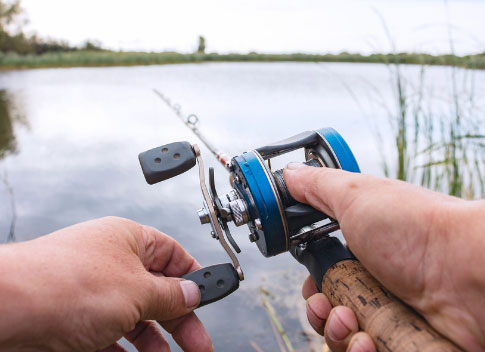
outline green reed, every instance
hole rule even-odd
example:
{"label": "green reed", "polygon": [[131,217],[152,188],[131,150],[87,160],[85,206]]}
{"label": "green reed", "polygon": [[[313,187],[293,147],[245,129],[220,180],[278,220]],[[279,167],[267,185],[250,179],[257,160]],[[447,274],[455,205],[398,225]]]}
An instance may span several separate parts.
{"label": "green reed", "polygon": [[[476,198],[485,196],[484,188],[485,170],[485,115],[476,102],[475,83],[475,71],[454,66],[449,67],[449,92],[443,87],[438,87],[438,92],[426,92],[427,67],[422,64],[417,82],[411,82],[404,77],[399,63],[388,63],[389,71],[392,79],[394,108],[388,108],[387,111],[395,147],[394,160],[383,155],[384,172],[389,176],[406,181],[414,182],[431,189],[459,197]],[[390,175],[390,170],[394,170],[394,174]]]}
{"label": "green reed", "polygon": [[[449,46],[451,54],[432,58],[447,61],[449,92],[445,87],[427,86],[428,65],[433,64],[428,55],[417,55],[414,59],[415,63],[420,65],[419,78],[414,81],[402,73],[402,62],[397,54],[385,57],[385,63],[389,70],[393,95],[391,106],[386,102],[382,105],[386,110],[391,127],[391,131],[394,142],[396,159],[392,160],[385,152],[383,133],[377,132],[385,176],[394,176],[398,179],[418,183],[428,188],[455,196],[473,199],[485,196],[485,114],[476,101],[475,82],[476,70],[483,62],[484,55],[468,56],[468,64],[463,65],[463,59],[455,55],[452,28],[449,23],[447,27],[448,32]],[[396,53],[396,46],[386,21],[380,13],[376,11],[393,52]],[[390,175],[390,170],[395,170],[395,175]],[[445,6],[448,14],[448,5],[445,1]]]}

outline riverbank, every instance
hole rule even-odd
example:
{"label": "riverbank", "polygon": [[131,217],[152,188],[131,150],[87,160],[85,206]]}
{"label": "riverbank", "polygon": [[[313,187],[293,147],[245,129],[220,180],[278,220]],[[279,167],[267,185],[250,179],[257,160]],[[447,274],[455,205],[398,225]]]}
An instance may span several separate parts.
{"label": "riverbank", "polygon": [[0,69],[54,68],[59,67],[77,67],[155,65],[192,63],[215,62],[342,62],[363,63],[406,64],[454,66],[477,69],[485,69],[485,53],[481,54],[465,56],[444,55],[436,56],[425,54],[402,53],[398,54],[379,54],[365,55],[344,53],[338,54],[262,54],[258,53],[240,54],[219,54],[215,53],[203,54],[198,53],[186,54],[171,52],[150,53],[144,52],[83,51],[75,51],[71,52],[47,53],[40,55],[20,55],[12,53],[6,54],[0,54]]}

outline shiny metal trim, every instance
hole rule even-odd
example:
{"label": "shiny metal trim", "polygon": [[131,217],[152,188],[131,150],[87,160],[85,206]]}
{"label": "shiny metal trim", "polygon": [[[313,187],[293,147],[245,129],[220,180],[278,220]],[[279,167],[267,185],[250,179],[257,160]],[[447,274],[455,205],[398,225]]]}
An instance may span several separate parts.
{"label": "shiny metal trim", "polygon": [[282,203],[281,199],[275,185],[274,184],[273,180],[272,175],[269,174],[268,170],[265,165],[264,160],[260,154],[255,150],[252,150],[253,153],[256,157],[265,173],[268,180],[271,186],[274,195],[277,202],[278,207],[282,221],[284,230],[285,231],[286,251],[289,250],[289,241],[288,228],[286,218],[284,215]]}
{"label": "shiny metal trim", "polygon": [[337,163],[339,165],[337,165],[339,169],[342,169],[342,167],[339,159],[335,153],[332,147],[323,135],[317,130],[315,132],[319,135],[321,139],[325,144],[328,148],[329,151],[331,152],[334,159]]}
{"label": "shiny metal trim", "polygon": [[317,153],[315,150],[311,149],[305,149],[305,157],[306,161],[315,160],[317,160],[319,163],[321,167],[326,167],[325,163]]}
{"label": "shiny metal trim", "polygon": [[203,161],[201,156],[199,147],[195,144],[193,144],[192,147],[197,159],[198,164],[199,168],[199,174],[201,190],[208,210],[211,224],[221,245],[231,259],[241,281],[244,280],[244,274],[237,258],[229,246],[226,240],[223,232],[216,215],[212,198],[211,198],[206,185]]}

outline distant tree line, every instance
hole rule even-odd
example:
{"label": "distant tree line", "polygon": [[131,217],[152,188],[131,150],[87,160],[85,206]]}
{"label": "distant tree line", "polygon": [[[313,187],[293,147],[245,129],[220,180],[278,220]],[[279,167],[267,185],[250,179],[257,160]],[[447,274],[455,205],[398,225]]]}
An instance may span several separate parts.
{"label": "distant tree line", "polygon": [[0,0],[0,52],[5,53],[16,53],[22,55],[26,55],[30,54],[39,55],[50,52],[56,53],[63,52],[68,52],[81,50],[98,51],[103,50],[98,42],[92,41],[86,41],[82,46],[78,47],[72,46],[65,41],[60,40],[46,39],[41,38],[36,35],[27,35],[22,30],[22,20],[23,11],[19,0]]}
{"label": "distant tree line", "polygon": [[22,29],[23,12],[19,0],[0,0],[0,69],[15,68],[46,67],[103,66],[118,66],[187,63],[210,62],[275,62],[280,61],[303,62],[350,62],[396,64],[439,65],[457,66],[478,69],[485,69],[485,53],[458,57],[454,55],[432,55],[420,53],[378,53],[367,55],[343,52],[339,54],[310,54],[304,53],[282,54],[268,54],[252,52],[245,54],[237,53],[221,54],[207,52],[207,42],[203,36],[199,36],[197,45],[192,53],[162,52],[155,53],[139,52],[115,52],[103,48],[99,42],[93,41],[86,41],[82,46],[72,46],[67,41],[40,38],[38,35],[26,35]]}

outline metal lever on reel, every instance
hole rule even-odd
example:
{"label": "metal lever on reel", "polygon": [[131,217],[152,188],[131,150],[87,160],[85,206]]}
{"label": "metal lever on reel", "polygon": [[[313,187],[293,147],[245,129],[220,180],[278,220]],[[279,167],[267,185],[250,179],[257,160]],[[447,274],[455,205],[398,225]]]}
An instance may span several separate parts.
{"label": "metal lever on reel", "polygon": [[214,168],[210,167],[209,170],[209,182],[211,193],[212,198],[214,201],[215,208],[219,214],[218,218],[219,222],[225,233],[229,242],[238,255],[241,251],[239,247],[233,238],[231,233],[227,224],[227,218],[231,213],[231,209],[224,208],[220,199],[219,198],[215,187]]}
{"label": "metal lever on reel", "polygon": [[[177,142],[158,147],[139,154],[139,161],[146,180],[151,185],[168,179],[181,174],[190,169],[198,162],[200,184],[208,217],[214,236],[220,243],[231,259],[233,263],[226,263],[209,266],[183,276],[182,278],[193,281],[198,285],[201,292],[201,299],[199,307],[220,300],[239,288],[239,281],[245,278],[237,258],[228,245],[221,227],[227,228],[227,223],[219,217],[215,210],[220,208],[217,204],[218,199],[214,184],[213,169],[211,173],[211,185],[212,197],[206,186],[203,161],[198,146],[185,142]],[[235,243],[228,229],[225,233],[229,234],[230,241]],[[239,249],[236,244],[235,248]]]}

